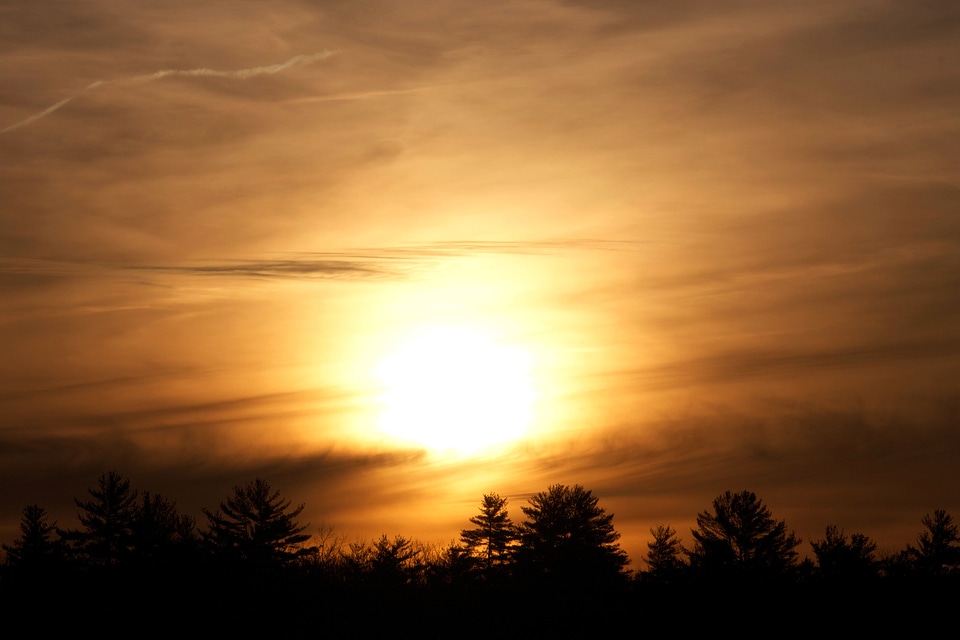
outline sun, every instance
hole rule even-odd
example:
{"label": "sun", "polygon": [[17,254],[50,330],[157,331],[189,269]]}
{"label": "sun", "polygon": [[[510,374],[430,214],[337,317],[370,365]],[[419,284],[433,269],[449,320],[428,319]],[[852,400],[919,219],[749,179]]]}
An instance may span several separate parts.
{"label": "sun", "polygon": [[378,424],[380,431],[404,443],[424,447],[435,452],[473,454],[522,437],[530,425],[535,397],[531,374],[532,362],[526,350],[501,344],[476,329],[457,327],[431,327],[410,335],[376,367],[374,374],[382,391],[378,398],[380,409]]}

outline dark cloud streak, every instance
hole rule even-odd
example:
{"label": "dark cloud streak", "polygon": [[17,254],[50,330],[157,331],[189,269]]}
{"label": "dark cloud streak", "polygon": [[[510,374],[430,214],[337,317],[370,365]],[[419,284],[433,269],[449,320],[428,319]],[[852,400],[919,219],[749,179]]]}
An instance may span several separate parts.
{"label": "dark cloud streak", "polygon": [[0,258],[0,274],[19,277],[46,277],[97,276],[130,272],[148,272],[217,277],[242,277],[272,279],[379,278],[404,276],[436,265],[436,259],[468,257],[480,255],[530,255],[568,251],[637,251],[638,242],[584,239],[580,240],[488,241],[447,241],[341,251],[319,251],[282,255],[276,258],[246,259],[227,261],[194,261],[183,264],[120,264],[22,258]]}

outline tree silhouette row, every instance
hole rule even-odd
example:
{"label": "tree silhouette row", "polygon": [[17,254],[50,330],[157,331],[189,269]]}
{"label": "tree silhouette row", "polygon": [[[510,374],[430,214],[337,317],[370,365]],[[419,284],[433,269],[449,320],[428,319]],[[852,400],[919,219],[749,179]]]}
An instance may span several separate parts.
{"label": "tree silhouette row", "polygon": [[[233,610],[295,610],[303,619],[294,626],[313,628],[321,611],[348,635],[384,634],[389,616],[419,625],[426,610],[439,626],[448,617],[473,616],[505,599],[552,612],[550,634],[595,634],[596,628],[578,626],[587,618],[621,619],[642,603],[681,616],[680,602],[695,602],[712,616],[747,601],[774,607],[799,598],[821,603],[824,594],[847,593],[851,586],[871,595],[881,610],[916,600],[931,589],[956,595],[960,589],[960,533],[950,514],[940,509],[923,517],[916,544],[878,558],[877,544],[865,535],[828,525],[823,538],[810,541],[814,559],[799,559],[800,540],[752,491],[723,492],[697,518],[688,549],[675,528],[665,524],[652,528],[647,554],[632,573],[611,514],[603,510],[598,497],[582,486],[556,484],[534,495],[521,507],[522,521],[512,521],[507,498],[487,493],[455,543],[430,546],[401,535],[349,542],[329,524],[314,529],[298,520],[305,506],[293,504],[261,477],[237,486],[215,509],[201,509],[205,523],[179,512],[173,499],[155,493],[135,491],[121,474],[107,471],[77,504],[79,527],[61,529],[38,504],[24,507],[18,539],[2,546],[5,556],[0,567],[0,599],[48,603],[52,583],[78,607],[95,606],[103,589],[129,610],[178,597],[178,610],[217,607]],[[234,621],[240,634],[252,623],[238,614]],[[368,604],[376,602],[376,617],[365,616]],[[510,623],[522,626],[528,622],[517,613]],[[787,592],[791,598],[767,600]],[[829,594],[827,602],[843,601]]]}

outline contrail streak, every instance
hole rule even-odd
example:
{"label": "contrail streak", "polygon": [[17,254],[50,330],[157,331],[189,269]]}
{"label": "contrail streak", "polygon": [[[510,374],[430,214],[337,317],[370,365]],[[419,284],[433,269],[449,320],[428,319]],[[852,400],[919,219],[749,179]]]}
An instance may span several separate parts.
{"label": "contrail streak", "polygon": [[291,99],[286,102],[292,104],[323,102],[363,100],[367,99],[424,92],[439,88],[444,85],[439,85],[435,86],[415,87],[406,89],[386,90],[346,93],[304,97]]}
{"label": "contrail streak", "polygon": [[171,69],[163,70],[119,80],[100,80],[92,83],[76,93],[52,105],[41,111],[7,127],[0,130],[0,135],[30,124],[56,111],[81,95],[102,85],[111,84],[127,84],[152,81],[172,76],[185,77],[209,77],[230,78],[243,80],[262,75],[272,75],[293,67],[309,65],[330,57],[336,53],[332,51],[324,51],[307,55],[299,55],[281,63],[236,70],[218,70],[206,68],[202,68],[183,70]]}
{"label": "contrail streak", "polygon": [[206,77],[219,77],[245,79],[261,75],[272,75],[294,66],[300,66],[314,63],[329,57],[335,52],[325,51],[319,53],[296,56],[282,63],[277,64],[230,71],[224,71],[202,68],[187,70],[163,70],[135,78],[135,80],[153,80],[171,76]]}

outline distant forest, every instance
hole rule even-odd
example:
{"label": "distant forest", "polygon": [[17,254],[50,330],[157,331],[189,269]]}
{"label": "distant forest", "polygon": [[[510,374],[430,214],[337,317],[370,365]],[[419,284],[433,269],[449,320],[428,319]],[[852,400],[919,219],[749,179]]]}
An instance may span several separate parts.
{"label": "distant forest", "polygon": [[869,536],[827,525],[822,538],[809,541],[815,557],[799,559],[800,540],[752,491],[724,492],[697,516],[689,547],[668,524],[655,527],[639,567],[631,572],[612,519],[589,489],[558,484],[532,496],[521,508],[522,520],[512,520],[505,497],[485,494],[456,542],[447,546],[427,545],[402,536],[350,542],[330,526],[310,532],[298,519],[305,505],[293,505],[261,477],[237,487],[214,509],[202,509],[204,523],[179,512],[171,497],[132,489],[130,481],[117,472],[105,472],[77,503],[79,527],[61,529],[38,504],[24,507],[18,539],[2,544],[0,602],[12,616],[32,617],[36,629],[77,629],[78,619],[107,635],[181,632],[186,624],[194,631],[291,637],[370,637],[411,630],[419,637],[588,637],[672,621],[676,627],[751,638],[773,632],[760,618],[811,631],[843,624],[850,630],[881,629],[894,620],[916,624],[944,620],[955,610],[960,589],[960,532],[950,513],[940,509],[920,517],[916,543],[881,557]]}

